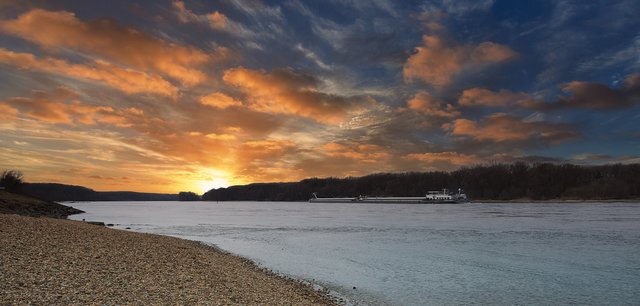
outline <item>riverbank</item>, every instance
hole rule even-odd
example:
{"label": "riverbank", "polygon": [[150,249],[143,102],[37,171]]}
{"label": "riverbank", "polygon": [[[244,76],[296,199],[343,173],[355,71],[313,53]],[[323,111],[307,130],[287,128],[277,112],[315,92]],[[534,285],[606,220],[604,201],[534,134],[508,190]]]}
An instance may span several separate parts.
{"label": "riverbank", "polygon": [[84,222],[0,214],[0,273],[0,305],[31,304],[49,305],[92,304],[118,305],[123,304],[149,305],[170,304],[257,305],[335,305],[330,298],[297,281],[281,277],[261,269],[248,260],[197,242],[170,237],[117,230],[88,224]]}
{"label": "riverbank", "polygon": [[84,211],[80,210],[53,202],[46,201],[23,195],[9,192],[4,190],[0,190],[0,214],[14,214],[26,216],[41,217],[47,217],[64,219],[68,216],[74,214],[83,213]]}

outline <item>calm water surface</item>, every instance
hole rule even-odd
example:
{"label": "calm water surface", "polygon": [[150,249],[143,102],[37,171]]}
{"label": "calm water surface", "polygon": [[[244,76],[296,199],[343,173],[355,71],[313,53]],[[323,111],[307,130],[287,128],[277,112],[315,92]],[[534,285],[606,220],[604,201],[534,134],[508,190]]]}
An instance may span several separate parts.
{"label": "calm water surface", "polygon": [[88,212],[71,218],[103,221],[136,231],[166,235],[212,243],[228,251],[253,259],[262,266],[333,289],[358,305],[453,305],[476,304],[509,305],[636,305],[640,304],[640,203],[530,204],[483,204],[431,205],[327,204],[264,202],[87,202],[70,204]]}

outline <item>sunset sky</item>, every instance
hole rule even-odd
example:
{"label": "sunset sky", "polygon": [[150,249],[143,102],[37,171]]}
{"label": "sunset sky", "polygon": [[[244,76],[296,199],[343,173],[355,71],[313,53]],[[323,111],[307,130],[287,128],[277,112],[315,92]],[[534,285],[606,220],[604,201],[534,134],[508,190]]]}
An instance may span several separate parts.
{"label": "sunset sky", "polygon": [[170,193],[189,190],[201,193],[215,187],[255,182],[296,181],[307,177],[358,176],[378,172],[453,170],[463,166],[489,162],[542,161],[594,164],[640,162],[640,1],[396,1],[392,0],[310,1],[206,0],[164,1],[4,1],[0,1],[0,168],[21,170],[29,182],[54,182],[87,186],[99,190],[127,190]]}

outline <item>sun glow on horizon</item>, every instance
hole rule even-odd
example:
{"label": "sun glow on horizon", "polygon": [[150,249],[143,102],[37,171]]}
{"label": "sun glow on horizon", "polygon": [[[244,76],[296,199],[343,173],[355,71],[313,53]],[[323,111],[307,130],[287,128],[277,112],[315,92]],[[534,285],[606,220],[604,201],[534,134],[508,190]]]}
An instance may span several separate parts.
{"label": "sun glow on horizon", "polygon": [[196,189],[194,191],[200,194],[203,194],[212,189],[217,188],[221,188],[228,187],[234,183],[229,179],[230,175],[229,173],[216,169],[208,169],[201,175],[191,184],[192,188]]}
{"label": "sun glow on horizon", "polygon": [[211,180],[201,181],[198,182],[198,191],[201,195],[212,189],[228,187],[230,183],[227,179],[223,178],[215,178]]}

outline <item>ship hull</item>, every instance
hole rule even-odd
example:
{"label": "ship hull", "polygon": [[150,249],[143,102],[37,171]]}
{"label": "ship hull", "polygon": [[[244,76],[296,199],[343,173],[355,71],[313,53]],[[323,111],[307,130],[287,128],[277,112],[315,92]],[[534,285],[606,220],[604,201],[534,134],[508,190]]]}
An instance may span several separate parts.
{"label": "ship hull", "polygon": [[309,200],[310,203],[344,203],[357,204],[361,203],[374,204],[459,204],[468,202],[469,201],[455,200],[427,200],[423,198],[410,198],[406,199],[394,198],[386,199],[382,198],[370,199],[372,198],[359,200],[354,198],[314,198]]}

